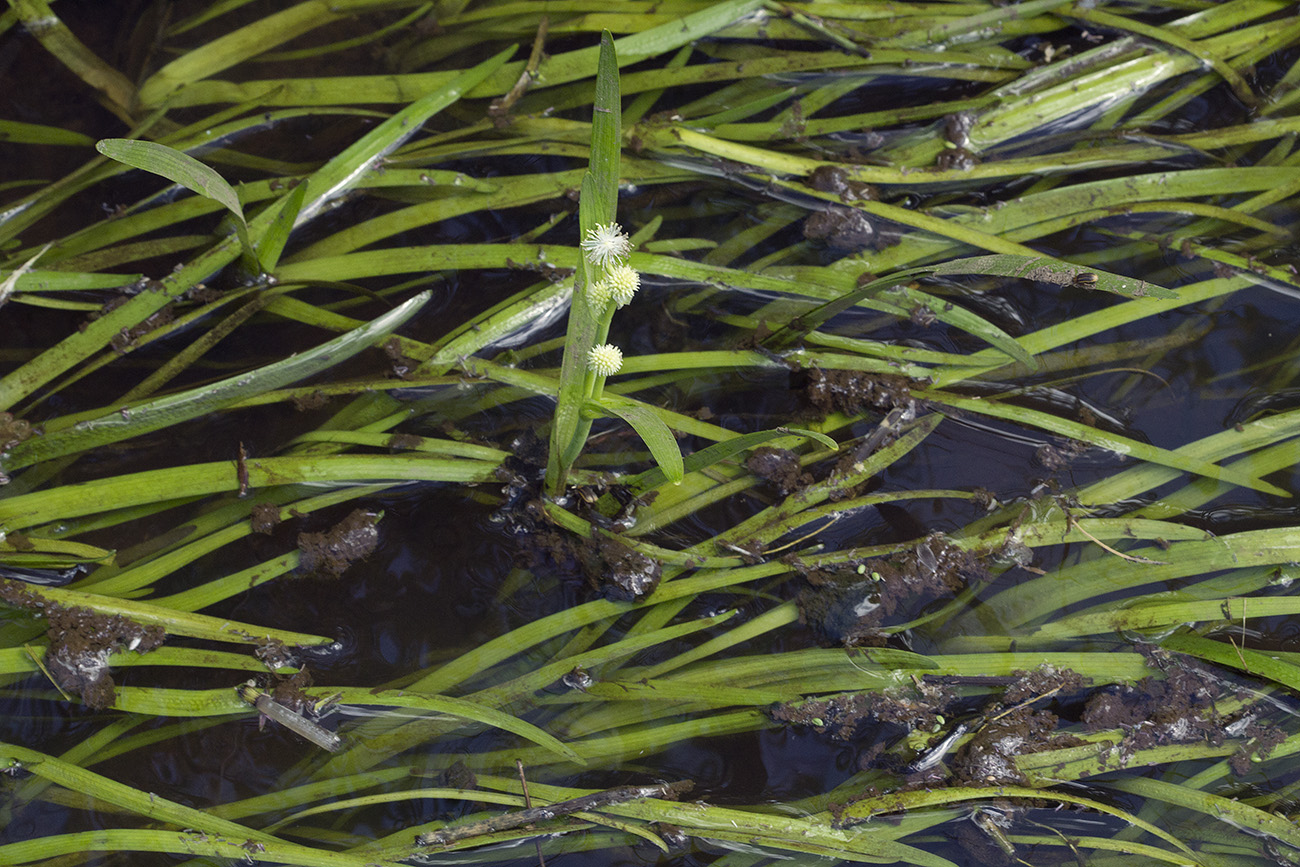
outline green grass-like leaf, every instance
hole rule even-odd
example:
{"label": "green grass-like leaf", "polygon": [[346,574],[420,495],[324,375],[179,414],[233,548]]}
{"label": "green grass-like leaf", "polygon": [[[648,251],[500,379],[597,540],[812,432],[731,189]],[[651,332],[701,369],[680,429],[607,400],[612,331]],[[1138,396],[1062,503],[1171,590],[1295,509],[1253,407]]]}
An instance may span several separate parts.
{"label": "green grass-like leaf", "polygon": [[676,440],[668,426],[654,410],[612,395],[605,395],[599,402],[598,406],[622,419],[632,427],[646,444],[659,467],[670,482],[677,484],[682,481],[684,473],[682,456]]}
{"label": "green grass-like leaf", "polygon": [[285,360],[205,386],[136,406],[117,408],[97,417],[53,426],[42,435],[20,444],[0,460],[0,469],[13,470],[56,457],[87,450],[168,427],[224,408],[234,403],[327,370],[380,341],[418,312],[431,296],[426,292],[412,298],[395,309],[340,337]]}

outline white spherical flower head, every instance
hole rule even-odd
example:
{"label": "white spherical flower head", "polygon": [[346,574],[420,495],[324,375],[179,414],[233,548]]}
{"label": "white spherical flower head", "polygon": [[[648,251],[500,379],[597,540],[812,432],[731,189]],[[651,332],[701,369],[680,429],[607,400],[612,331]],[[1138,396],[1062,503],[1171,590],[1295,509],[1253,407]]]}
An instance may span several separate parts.
{"label": "white spherical flower head", "polygon": [[617,373],[621,369],[623,358],[621,350],[612,344],[603,344],[592,347],[588,354],[588,367],[599,376],[610,376]]}
{"label": "white spherical flower head", "polygon": [[610,269],[606,278],[610,288],[610,295],[619,308],[627,306],[632,300],[639,288],[640,280],[639,273],[627,265],[619,264]]}
{"label": "white spherical flower head", "polygon": [[596,226],[590,229],[580,245],[590,263],[605,267],[625,257],[630,251],[630,239],[623,233],[619,224],[611,223]]}

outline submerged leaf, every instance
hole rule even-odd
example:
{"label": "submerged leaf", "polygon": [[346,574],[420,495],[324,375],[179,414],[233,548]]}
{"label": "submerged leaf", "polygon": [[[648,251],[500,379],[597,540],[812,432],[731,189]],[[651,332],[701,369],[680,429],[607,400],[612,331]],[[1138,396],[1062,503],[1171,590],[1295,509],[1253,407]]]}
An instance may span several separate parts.
{"label": "submerged leaf", "polygon": [[932,266],[908,271],[896,276],[903,277],[929,273],[939,275],[980,275],[1003,276],[1084,289],[1096,289],[1131,298],[1153,297],[1158,298],[1177,298],[1177,293],[1153,283],[1100,270],[1083,268],[1053,257],[1031,257],[1009,254],[994,254],[983,256],[952,260]]}
{"label": "submerged leaf", "polygon": [[328,369],[378,342],[416,314],[430,298],[428,292],[420,294],[371,322],[308,351],[250,372],[236,375],[215,383],[136,406],[113,409],[103,415],[50,431],[21,443],[0,459],[0,469],[13,470],[64,455],[93,448],[178,424]]}

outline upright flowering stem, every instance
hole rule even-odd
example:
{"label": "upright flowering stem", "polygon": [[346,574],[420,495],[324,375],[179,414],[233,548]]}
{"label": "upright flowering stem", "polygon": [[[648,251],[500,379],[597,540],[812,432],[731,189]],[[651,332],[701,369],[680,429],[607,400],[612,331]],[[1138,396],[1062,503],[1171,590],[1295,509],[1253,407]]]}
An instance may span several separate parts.
{"label": "upright flowering stem", "polygon": [[597,285],[606,278],[609,267],[629,254],[630,242],[616,222],[616,217],[622,136],[618,70],[612,35],[605,31],[602,35],[597,70],[589,168],[583,180],[579,203],[580,243],[583,253],[576,275],[551,436],[544,492],[553,498],[562,494],[567,484],[569,471],[585,445],[592,424],[589,403],[603,389],[603,378],[590,368],[590,352],[605,343],[609,320],[615,306],[610,297],[601,297]]}

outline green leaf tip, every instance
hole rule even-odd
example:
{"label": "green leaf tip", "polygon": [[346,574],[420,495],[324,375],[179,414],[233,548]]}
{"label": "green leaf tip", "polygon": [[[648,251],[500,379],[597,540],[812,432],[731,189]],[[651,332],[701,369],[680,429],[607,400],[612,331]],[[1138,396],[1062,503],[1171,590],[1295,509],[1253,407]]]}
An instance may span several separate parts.
{"label": "green leaf tip", "polygon": [[123,139],[104,139],[96,143],[97,151],[113,160],[160,176],[221,204],[243,221],[242,207],[234,188],[212,168],[183,152],[154,142]]}
{"label": "green leaf tip", "polygon": [[684,477],[684,465],[680,449],[672,432],[654,408],[612,395],[606,395],[599,402],[600,408],[621,418],[631,426],[645,443],[655,461],[668,479],[675,484],[680,484]]}
{"label": "green leaf tip", "polygon": [[245,264],[257,271],[263,270],[248,231],[248,227],[238,195],[232,186],[213,169],[185,153],[170,147],[153,142],[125,139],[104,139],[95,143],[98,152],[118,162],[163,177],[223,206],[236,218],[235,229],[248,260]]}

